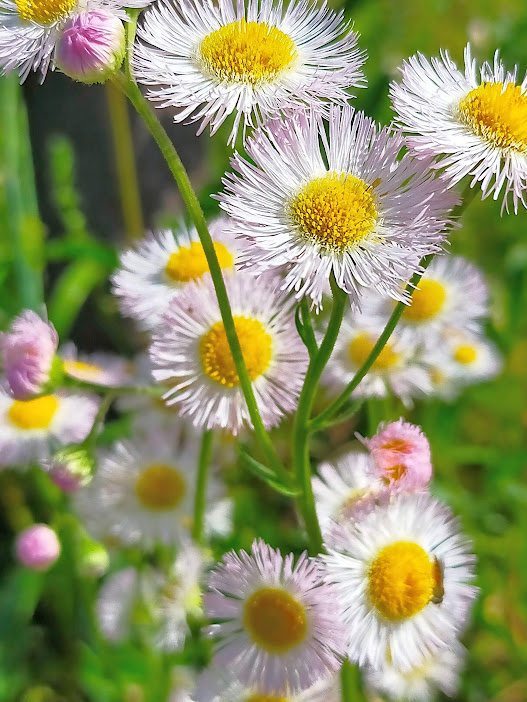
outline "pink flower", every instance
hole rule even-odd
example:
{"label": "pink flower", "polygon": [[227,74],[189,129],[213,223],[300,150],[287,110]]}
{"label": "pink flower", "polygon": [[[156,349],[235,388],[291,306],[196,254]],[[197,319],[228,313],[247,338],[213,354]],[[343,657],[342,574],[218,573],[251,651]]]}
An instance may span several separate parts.
{"label": "pink flower", "polygon": [[25,400],[42,391],[43,385],[49,381],[54,357],[58,344],[58,336],[52,324],[43,321],[34,311],[26,310],[12,322],[10,331],[1,335],[0,340],[4,371],[10,393],[15,399]]}
{"label": "pink flower", "polygon": [[44,524],[35,524],[20,533],[17,538],[15,547],[17,560],[22,564],[35,570],[46,570],[56,561],[60,554],[61,546],[57,536],[54,530]]}
{"label": "pink flower", "polygon": [[432,468],[430,448],[428,440],[419,427],[400,419],[387,425],[380,424],[377,434],[370,439],[361,439],[370,451],[374,459],[378,476],[389,486],[407,490],[418,490],[426,487],[432,476]]}

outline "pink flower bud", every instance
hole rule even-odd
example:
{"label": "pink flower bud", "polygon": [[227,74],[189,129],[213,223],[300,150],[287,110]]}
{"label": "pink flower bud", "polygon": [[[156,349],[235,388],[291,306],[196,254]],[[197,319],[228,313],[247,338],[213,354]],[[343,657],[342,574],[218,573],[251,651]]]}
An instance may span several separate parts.
{"label": "pink flower bud", "polygon": [[105,82],[119,68],[123,60],[125,52],[125,31],[123,23],[119,18],[110,12],[102,10],[79,13],[67,19],[62,30],[55,52],[55,63],[65,74],[74,79],[88,84]]}
{"label": "pink flower bud", "polygon": [[16,555],[19,562],[24,565],[35,570],[46,570],[56,561],[60,554],[61,548],[60,543],[55,532],[51,528],[44,524],[35,524],[20,533],[17,538],[16,543]]}
{"label": "pink flower bud", "polygon": [[53,326],[42,320],[34,311],[26,310],[13,321],[10,331],[1,335],[0,342],[3,359],[3,366],[8,388],[15,399],[24,400],[41,391],[44,384],[49,381],[54,359],[58,344],[58,336]]}
{"label": "pink flower bud", "polygon": [[81,487],[85,486],[91,481],[94,465],[94,459],[92,453],[81,446],[75,445],[67,446],[55,453],[51,460],[42,463],[43,468],[47,470],[52,482],[65,492],[70,493],[77,491]]}
{"label": "pink flower bud", "polygon": [[379,477],[392,487],[407,490],[418,490],[426,487],[432,476],[432,466],[429,442],[418,426],[407,423],[402,419],[384,426],[381,424],[376,435],[369,440],[364,438],[363,442],[370,451],[375,461]]}

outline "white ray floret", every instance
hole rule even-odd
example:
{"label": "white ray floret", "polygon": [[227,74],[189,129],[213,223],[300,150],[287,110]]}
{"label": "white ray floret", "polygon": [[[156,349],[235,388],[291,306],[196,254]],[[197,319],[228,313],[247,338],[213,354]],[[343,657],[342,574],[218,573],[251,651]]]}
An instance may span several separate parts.
{"label": "white ray floret", "polygon": [[362,296],[375,290],[384,297],[400,300],[407,299],[400,285],[419,269],[419,261],[426,254],[439,250],[449,224],[448,213],[457,200],[441,179],[436,178],[425,161],[420,162],[407,155],[397,159],[404,144],[401,134],[378,128],[373,121],[349,107],[332,106],[329,113],[329,133],[326,137],[324,121],[312,111],[288,113],[285,120],[273,119],[246,141],[246,150],[251,161],[237,154],[230,160],[235,171],[224,178],[224,191],[218,196],[221,206],[233,219],[239,236],[248,243],[241,256],[242,264],[257,272],[273,269],[286,270],[284,288],[294,291],[298,299],[308,294],[318,306],[332,272],[335,276],[337,285],[349,293],[351,303],[359,307]]}
{"label": "white ray floret", "polygon": [[480,183],[483,198],[492,195],[495,201],[504,190],[504,207],[511,192],[515,212],[520,202],[526,207],[525,193],[527,189],[527,73],[521,83],[517,83],[517,67],[507,72],[496,51],[493,64],[485,62],[479,71],[468,44],[464,51],[465,69],[461,71],[446,51],[429,60],[423,54],[416,54],[402,64],[402,83],[392,83],[390,90],[393,106],[398,115],[398,122],[410,135],[407,140],[408,146],[420,157],[440,156],[436,166],[444,170],[453,184],[470,175],[472,188]]}
{"label": "white ray floret", "polygon": [[329,101],[344,103],[351,97],[347,89],[366,85],[361,69],[366,54],[357,48],[357,36],[343,19],[343,14],[329,9],[325,2],[320,8],[308,0],[294,0],[285,6],[282,0],[222,0],[201,2],[197,0],[162,0],[146,12],[138,32],[139,41],[135,46],[133,63],[137,80],[151,87],[147,96],[162,106],[175,108],[174,121],[199,121],[199,134],[209,125],[213,134],[230,114],[236,114],[229,141],[234,142],[241,123],[245,129],[287,108]]}
{"label": "white ray floret", "polygon": [[309,688],[299,692],[286,691],[275,694],[265,694],[261,688],[243,685],[236,681],[228,681],[228,672],[211,668],[199,678],[195,696],[196,702],[341,702],[341,696],[339,675],[330,675],[320,680]]}
{"label": "white ray floret", "polygon": [[476,588],[472,586],[474,557],[470,554],[469,545],[459,531],[459,526],[450,509],[426,493],[406,493],[392,496],[390,500],[376,506],[357,523],[334,527],[329,545],[329,556],[325,557],[329,581],[337,588],[350,638],[348,655],[352,661],[379,669],[388,663],[403,672],[408,672],[439,652],[447,650],[455,643],[457,635],[465,625]]}

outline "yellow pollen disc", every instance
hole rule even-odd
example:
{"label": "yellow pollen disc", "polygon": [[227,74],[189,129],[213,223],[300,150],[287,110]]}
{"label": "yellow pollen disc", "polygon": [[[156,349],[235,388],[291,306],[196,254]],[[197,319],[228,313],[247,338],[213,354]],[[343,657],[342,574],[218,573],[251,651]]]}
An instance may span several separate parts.
{"label": "yellow pollen disc", "polygon": [[280,696],[278,697],[274,695],[263,695],[253,694],[248,698],[246,702],[288,702],[287,698]]}
{"label": "yellow pollen disc", "polygon": [[[201,338],[199,347],[203,371],[210,378],[221,385],[232,388],[239,385],[239,379],[232,356],[223,323],[219,321]],[[272,354],[272,339],[260,321],[242,316],[237,316],[233,319],[250,379],[253,381],[265,372],[271,362]]]}
{"label": "yellow pollen disc", "polygon": [[332,171],[323,176],[310,181],[296,196],[289,205],[289,214],[302,236],[328,250],[344,251],[358,243],[372,232],[377,220],[377,212],[372,193],[372,188],[360,179],[348,173],[339,173]]}
{"label": "yellow pollen disc", "polygon": [[260,84],[274,82],[298,57],[297,47],[290,37],[277,28],[264,23],[242,20],[224,26],[208,35],[203,39],[199,48],[199,56],[207,71],[220,82],[245,83],[254,87]]}
{"label": "yellow pollen disc", "polygon": [[446,296],[446,292],[444,286],[440,283],[434,280],[429,280],[425,279],[420,281],[419,288],[415,290],[412,296],[410,306],[405,307],[403,314],[404,319],[411,322],[421,322],[426,321],[436,316],[441,310],[444,304]]}
{"label": "yellow pollen disc", "polygon": [[405,474],[407,469],[404,464],[397,464],[386,468],[385,471],[388,475],[391,481],[397,481],[401,479]]}
{"label": "yellow pollen disc", "polygon": [[17,9],[20,18],[27,21],[32,21],[44,25],[48,25],[69,15],[72,10],[77,4],[77,0],[16,0]]}
{"label": "yellow pollen disc", "polygon": [[484,83],[472,91],[458,104],[462,120],[471,127],[474,133],[494,146],[505,149],[512,149],[522,152],[527,150],[527,93],[522,93],[521,86],[510,84],[504,89],[503,83]]}
{"label": "yellow pollen disc", "polygon": [[304,640],[307,629],[306,611],[302,605],[288,593],[282,589],[264,588],[251,595],[245,604],[243,622],[246,629],[254,642],[270,653],[285,653],[299,644]]}
{"label": "yellow pollen disc", "polygon": [[[349,346],[349,355],[350,359],[355,366],[362,366],[367,359],[375,344],[375,340],[365,333],[360,333],[352,340]],[[387,343],[373,364],[372,368],[376,370],[386,370],[394,366],[400,358],[399,354],[393,351],[393,347]]]}
{"label": "yellow pollen disc", "polygon": [[[189,247],[180,247],[178,251],[173,253],[170,257],[165,269],[166,274],[171,280],[182,283],[202,277],[204,273],[209,272],[209,267],[203,249],[202,244],[198,242],[192,242]],[[214,247],[221,268],[224,269],[232,267],[234,260],[233,256],[223,244],[218,243],[214,243]]]}
{"label": "yellow pollen disc", "polygon": [[63,361],[64,370],[68,375],[77,376],[82,376],[82,378],[88,378],[93,379],[97,378],[101,375],[102,369],[101,367],[95,364],[69,359]]}
{"label": "yellow pollen disc", "polygon": [[382,549],[373,562],[369,570],[369,596],[372,603],[380,613],[390,620],[397,621],[412,617],[423,609],[433,599],[436,589],[436,569],[426,552],[418,545],[412,542],[398,542]]}
{"label": "yellow pollen disc", "polygon": [[184,478],[178,470],[168,465],[154,463],[146,467],[137,479],[135,487],[136,493],[142,504],[147,508],[153,510],[167,510],[175,508],[181,501],[186,491],[186,486]]}
{"label": "yellow pollen disc", "polygon": [[476,350],[472,347],[467,345],[463,345],[458,347],[455,352],[454,356],[455,360],[460,363],[468,365],[472,363],[476,360]]}
{"label": "yellow pollen disc", "polygon": [[58,407],[59,403],[58,399],[53,395],[48,395],[25,401],[14,401],[8,413],[9,419],[19,428],[25,430],[35,430],[48,428]]}

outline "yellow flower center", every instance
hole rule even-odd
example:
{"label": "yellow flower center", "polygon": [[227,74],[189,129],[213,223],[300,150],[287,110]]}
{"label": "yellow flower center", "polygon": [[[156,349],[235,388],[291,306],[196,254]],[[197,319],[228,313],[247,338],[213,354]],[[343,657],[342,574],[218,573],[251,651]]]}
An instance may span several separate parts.
{"label": "yellow flower center", "polygon": [[[221,385],[232,388],[239,385],[239,379],[232,356],[223,323],[219,321],[201,338],[199,347],[203,371],[210,378]],[[271,362],[272,354],[272,339],[258,319],[236,316],[234,321],[244,360],[251,380],[253,381],[265,372]]]}
{"label": "yellow flower center", "polygon": [[277,28],[264,23],[242,20],[224,26],[208,35],[203,39],[199,48],[199,56],[207,71],[219,82],[245,83],[255,87],[263,83],[270,83],[277,79],[281,73],[290,67],[298,56],[296,45],[289,36]]}
{"label": "yellow flower center", "polygon": [[527,93],[523,93],[520,85],[509,84],[504,88],[503,83],[483,83],[463,98],[459,104],[459,108],[462,120],[471,127],[474,133],[494,146],[505,149],[511,149],[522,152],[527,150]]}
{"label": "yellow flower center", "polygon": [[[173,253],[170,257],[165,269],[167,276],[175,282],[184,283],[194,280],[203,276],[209,269],[201,242],[192,242],[189,247],[180,247],[178,251]],[[232,267],[234,261],[234,257],[224,245],[219,243],[214,243],[214,248],[221,268],[224,269]]]}
{"label": "yellow flower center", "polygon": [[[362,366],[367,359],[375,344],[375,340],[371,338],[368,334],[363,332],[359,334],[353,339],[349,345],[349,356],[354,366]],[[394,352],[391,344],[387,343],[382,350],[373,364],[372,369],[379,370],[387,370],[393,367],[399,361],[400,357],[399,353]]]}
{"label": "yellow flower center", "polygon": [[101,367],[95,364],[70,359],[66,359],[63,363],[64,369],[67,374],[73,376],[78,376],[84,379],[95,379],[100,377],[102,371]]}
{"label": "yellow flower center", "polygon": [[403,313],[404,319],[411,322],[420,322],[427,321],[437,315],[442,308],[446,298],[446,290],[442,284],[434,280],[423,279],[419,284],[419,288],[414,291],[412,296],[410,305],[406,307]]}
{"label": "yellow flower center", "polygon": [[307,629],[307,618],[305,608],[287,592],[281,589],[265,588],[257,591],[249,597],[245,605],[243,623],[253,641],[268,652],[281,654],[286,652],[298,645],[304,640]]}
{"label": "yellow flower center", "polygon": [[17,9],[20,18],[27,21],[32,21],[44,25],[48,25],[68,16],[72,10],[77,4],[77,0],[16,0]]}
{"label": "yellow flower center", "polygon": [[395,464],[397,465],[390,466],[385,469],[388,477],[388,481],[397,481],[401,479],[405,474],[407,469],[404,464]]}
{"label": "yellow flower center", "polygon": [[455,360],[463,364],[468,365],[472,363],[476,360],[477,355],[476,351],[473,347],[466,345],[462,345],[457,348],[454,355]]}
{"label": "yellow flower center", "polygon": [[36,430],[48,428],[59,405],[58,399],[53,395],[47,395],[26,401],[15,400],[9,410],[8,415],[9,419],[19,428],[25,430]]}
{"label": "yellow flower center", "polygon": [[171,466],[155,463],[146,467],[139,476],[135,484],[136,493],[140,501],[147,509],[154,510],[169,510],[178,506],[184,496],[186,489],[185,479],[179,471]]}
{"label": "yellow flower center", "polygon": [[362,180],[348,173],[339,173],[332,171],[323,176],[310,181],[295,197],[289,205],[289,215],[303,237],[327,250],[341,252],[359,243],[373,231],[377,220],[377,212],[372,194],[372,188]]}
{"label": "yellow flower center", "polygon": [[402,452],[408,452],[411,448],[409,443],[405,440],[396,438],[393,438],[382,444],[381,448],[386,450],[390,450]]}
{"label": "yellow flower center", "polygon": [[246,702],[289,702],[285,697],[279,696],[278,697],[273,694],[271,695],[265,695],[253,694],[248,698]]}
{"label": "yellow flower center", "polygon": [[398,542],[382,549],[373,562],[369,570],[369,592],[370,600],[380,613],[390,620],[397,621],[412,617],[423,609],[434,597],[437,586],[437,572],[434,564],[422,547],[412,542]]}

